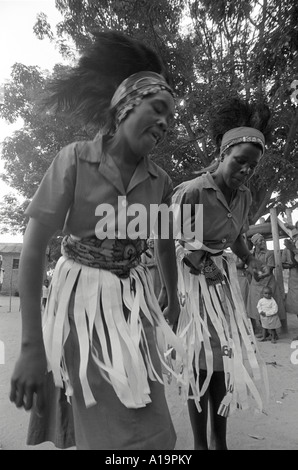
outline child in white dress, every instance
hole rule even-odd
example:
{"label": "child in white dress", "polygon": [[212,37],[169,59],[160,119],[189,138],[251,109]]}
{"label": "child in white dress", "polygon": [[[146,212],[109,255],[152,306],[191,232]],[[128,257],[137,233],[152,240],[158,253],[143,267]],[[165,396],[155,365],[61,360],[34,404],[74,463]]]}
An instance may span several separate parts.
{"label": "child in white dress", "polygon": [[272,296],[272,291],[271,287],[267,286],[263,288],[263,297],[259,300],[257,305],[257,309],[260,315],[260,319],[263,330],[263,336],[260,341],[266,341],[268,333],[271,338],[271,342],[275,344],[278,337],[276,330],[281,327],[281,323],[277,314],[278,310],[278,306],[276,302]]}

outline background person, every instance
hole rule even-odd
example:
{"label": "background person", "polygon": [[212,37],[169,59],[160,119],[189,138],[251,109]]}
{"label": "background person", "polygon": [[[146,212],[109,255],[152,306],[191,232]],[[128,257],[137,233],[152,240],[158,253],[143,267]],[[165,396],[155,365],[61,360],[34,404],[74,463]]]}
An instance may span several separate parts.
{"label": "background person", "polygon": [[276,302],[272,296],[272,288],[268,286],[263,288],[262,296],[258,302],[257,307],[258,311],[260,315],[260,319],[263,330],[263,335],[261,341],[266,341],[268,333],[272,343],[276,343],[278,336],[276,330],[281,328],[281,323],[277,314],[278,310],[278,306]]}
{"label": "background person", "polygon": [[[282,264],[283,268],[289,270],[288,285],[288,289],[286,295],[286,300],[285,305],[287,313],[294,314],[298,316],[298,262],[296,259],[297,253],[298,255],[298,250],[295,246],[294,242],[290,239],[285,239],[284,242],[285,247],[282,252]],[[298,336],[292,339],[297,341]]]}
{"label": "background person", "polygon": [[248,271],[247,269],[247,265],[238,257],[236,257],[236,263],[237,275],[240,288],[245,307],[246,307],[247,300],[248,296],[250,279],[251,279],[251,275]]}
{"label": "background person", "polygon": [[269,268],[267,275],[260,279],[253,276],[250,284],[247,305],[247,313],[252,322],[255,332],[258,337],[262,337],[261,327],[257,305],[258,302],[261,297],[262,293],[264,287],[269,286],[272,290],[272,294],[278,306],[278,315],[280,320],[286,319],[286,314],[284,300],[274,275],[275,260],[273,251],[267,250],[266,241],[262,234],[256,233],[250,238],[254,246],[254,256]]}

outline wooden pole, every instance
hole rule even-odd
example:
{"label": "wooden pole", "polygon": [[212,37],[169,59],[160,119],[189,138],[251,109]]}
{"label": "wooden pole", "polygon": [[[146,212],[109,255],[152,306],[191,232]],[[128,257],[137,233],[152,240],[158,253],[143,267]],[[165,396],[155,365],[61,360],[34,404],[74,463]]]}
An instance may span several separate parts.
{"label": "wooden pole", "polygon": [[[274,272],[276,280],[280,290],[283,300],[285,300],[285,292],[284,288],[283,275],[280,250],[279,235],[278,222],[276,210],[274,207],[270,211],[271,226],[273,241],[274,250],[275,268]],[[287,318],[281,319],[282,331],[286,333],[288,332],[287,322]]]}
{"label": "wooden pole", "polygon": [[[10,313],[11,312],[12,302],[12,287],[13,271],[13,267],[12,267],[11,271],[10,282],[10,293],[9,304],[9,308],[8,312]],[[13,259],[12,262],[13,263]],[[13,264],[11,265],[13,266]]]}

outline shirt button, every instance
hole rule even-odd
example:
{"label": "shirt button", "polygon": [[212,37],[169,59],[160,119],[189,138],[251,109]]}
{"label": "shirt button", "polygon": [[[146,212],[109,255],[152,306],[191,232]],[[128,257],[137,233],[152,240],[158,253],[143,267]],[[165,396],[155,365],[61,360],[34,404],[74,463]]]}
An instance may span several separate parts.
{"label": "shirt button", "polygon": [[228,218],[231,218],[232,216],[231,212],[230,214],[229,212],[227,215]]}
{"label": "shirt button", "polygon": [[125,207],[127,206],[127,201],[128,200],[124,199],[122,201],[122,206]]}
{"label": "shirt button", "polygon": [[224,238],[222,239],[222,243],[226,243],[227,240]]}

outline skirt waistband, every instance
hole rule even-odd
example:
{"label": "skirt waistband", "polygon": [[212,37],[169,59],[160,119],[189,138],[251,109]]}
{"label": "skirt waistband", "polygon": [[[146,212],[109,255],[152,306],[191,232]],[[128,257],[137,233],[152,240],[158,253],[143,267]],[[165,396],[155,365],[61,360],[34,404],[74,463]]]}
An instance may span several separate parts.
{"label": "skirt waistband", "polygon": [[79,263],[89,267],[108,270],[121,278],[125,278],[129,276],[130,270],[140,264],[141,260],[141,254],[145,252],[148,248],[147,241],[143,239],[138,239],[134,240],[130,239],[107,239],[101,240],[96,237],[78,239],[71,235],[67,235],[62,239],[61,249],[62,255]]}

